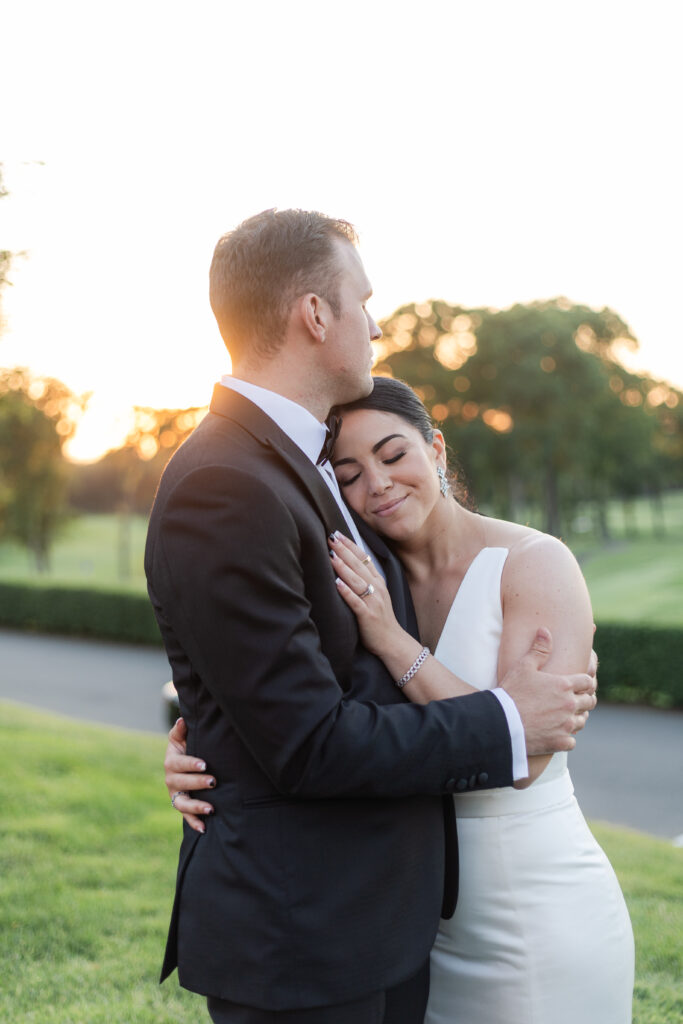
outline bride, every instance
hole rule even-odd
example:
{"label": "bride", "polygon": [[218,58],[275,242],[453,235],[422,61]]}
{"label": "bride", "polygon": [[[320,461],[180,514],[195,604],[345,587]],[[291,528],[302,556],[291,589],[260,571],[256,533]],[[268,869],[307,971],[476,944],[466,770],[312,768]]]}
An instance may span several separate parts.
{"label": "bride", "polygon": [[[366,523],[389,541],[405,569],[418,620],[421,644],[404,631],[396,621],[383,579],[365,553],[339,534],[328,541],[340,595],[357,616],[364,645],[382,659],[396,679],[421,662],[402,688],[407,699],[422,703],[496,686],[511,665],[527,651],[539,624],[551,628],[554,650],[547,669],[564,674],[586,670],[592,642],[592,613],[585,584],[573,556],[561,542],[529,528],[480,516],[452,498],[444,441],[416,394],[400,381],[377,377],[371,395],[341,409],[343,423],[331,460],[345,501]],[[455,794],[460,866],[460,888],[455,916],[441,923],[431,957],[430,997],[424,1024],[577,1024],[630,1024],[634,952],[630,919],[614,872],[589,830],[575,800],[565,754],[530,759],[530,778],[522,787]]]}

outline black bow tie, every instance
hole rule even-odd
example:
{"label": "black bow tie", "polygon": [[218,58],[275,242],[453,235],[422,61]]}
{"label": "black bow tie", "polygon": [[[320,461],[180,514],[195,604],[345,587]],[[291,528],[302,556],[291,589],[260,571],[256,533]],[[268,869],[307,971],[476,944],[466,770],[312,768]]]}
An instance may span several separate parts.
{"label": "black bow tie", "polygon": [[328,418],[327,425],[327,434],[316,462],[317,465],[322,465],[330,459],[332,452],[340,431],[342,423],[342,418],[333,415]]}

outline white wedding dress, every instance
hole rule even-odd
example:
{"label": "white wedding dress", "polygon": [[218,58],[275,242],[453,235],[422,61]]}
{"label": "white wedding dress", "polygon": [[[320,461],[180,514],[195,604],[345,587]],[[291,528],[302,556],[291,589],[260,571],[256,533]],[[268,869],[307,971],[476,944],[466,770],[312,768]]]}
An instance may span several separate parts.
{"label": "white wedding dress", "polygon": [[[454,918],[442,921],[431,956],[430,998],[424,1024],[631,1024],[634,953],[632,927],[619,885],[609,862],[589,830],[574,797],[565,754],[555,754],[541,777],[525,790],[502,788],[455,796],[460,863],[459,898]],[[498,652],[502,628],[500,584],[508,549],[486,547],[473,559],[452,606],[434,655],[454,673],[481,690],[497,685]]]}

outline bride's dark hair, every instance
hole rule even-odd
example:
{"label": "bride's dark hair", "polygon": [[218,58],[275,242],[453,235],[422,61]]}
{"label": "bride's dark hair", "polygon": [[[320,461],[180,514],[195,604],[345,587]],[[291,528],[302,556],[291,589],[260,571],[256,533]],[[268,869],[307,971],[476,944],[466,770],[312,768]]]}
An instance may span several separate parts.
{"label": "bride's dark hair", "polygon": [[[409,385],[399,379],[375,376],[373,380],[373,390],[369,395],[344,405],[334,407],[329,415],[343,418],[345,413],[357,410],[380,411],[397,415],[416,429],[427,443],[431,445],[434,434],[434,427],[428,411],[421,400]],[[472,509],[473,505],[462,480],[459,470],[455,473],[449,464],[449,481],[457,501],[466,507]],[[450,450],[448,453],[449,463],[453,462]]]}

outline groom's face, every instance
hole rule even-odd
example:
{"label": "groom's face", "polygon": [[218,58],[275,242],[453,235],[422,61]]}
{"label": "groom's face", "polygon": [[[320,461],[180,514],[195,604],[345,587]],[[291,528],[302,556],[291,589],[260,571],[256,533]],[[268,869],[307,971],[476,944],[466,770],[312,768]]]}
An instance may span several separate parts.
{"label": "groom's face", "polygon": [[340,239],[336,242],[340,271],[337,283],[339,306],[339,316],[330,320],[325,343],[326,368],[334,380],[335,404],[341,404],[369,394],[373,387],[371,373],[374,357],[371,342],[381,338],[381,330],[369,312],[367,306],[372,294],[372,288],[357,250],[349,243]]}

